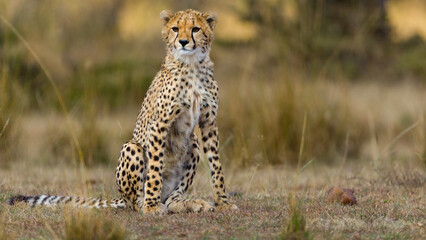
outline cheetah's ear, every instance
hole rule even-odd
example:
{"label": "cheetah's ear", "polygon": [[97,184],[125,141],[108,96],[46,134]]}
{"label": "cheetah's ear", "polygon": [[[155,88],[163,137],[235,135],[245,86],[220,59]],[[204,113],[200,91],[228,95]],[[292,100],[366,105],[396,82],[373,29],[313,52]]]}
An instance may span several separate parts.
{"label": "cheetah's ear", "polygon": [[160,19],[162,20],[164,25],[166,25],[169,21],[172,18],[173,14],[171,11],[167,10],[162,10],[164,11],[161,11],[160,15]]}
{"label": "cheetah's ear", "polygon": [[210,11],[203,13],[203,16],[206,20],[212,30],[214,30],[215,27],[217,22],[217,17],[216,13]]}

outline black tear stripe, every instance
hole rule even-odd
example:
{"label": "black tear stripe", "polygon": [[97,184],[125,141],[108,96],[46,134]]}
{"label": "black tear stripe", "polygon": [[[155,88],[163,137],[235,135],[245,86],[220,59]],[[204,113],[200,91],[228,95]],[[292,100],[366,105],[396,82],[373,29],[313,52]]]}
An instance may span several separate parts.
{"label": "black tear stripe", "polygon": [[173,42],[173,46],[175,50],[176,48],[175,44],[177,37],[178,39],[179,33],[180,32],[178,32]]}
{"label": "black tear stripe", "polygon": [[195,38],[194,40],[192,29],[191,32],[191,37],[194,43],[193,49],[196,49],[196,45]]}

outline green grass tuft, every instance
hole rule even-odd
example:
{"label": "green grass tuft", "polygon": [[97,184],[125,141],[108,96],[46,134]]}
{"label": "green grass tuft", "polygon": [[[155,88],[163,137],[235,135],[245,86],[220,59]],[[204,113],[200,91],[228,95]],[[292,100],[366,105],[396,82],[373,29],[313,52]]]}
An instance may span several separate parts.
{"label": "green grass tuft", "polygon": [[302,201],[298,200],[291,196],[289,208],[290,216],[285,225],[284,229],[282,233],[279,237],[280,239],[289,240],[297,240],[301,239],[306,240],[313,239],[312,235],[306,226],[306,220],[302,208]]}

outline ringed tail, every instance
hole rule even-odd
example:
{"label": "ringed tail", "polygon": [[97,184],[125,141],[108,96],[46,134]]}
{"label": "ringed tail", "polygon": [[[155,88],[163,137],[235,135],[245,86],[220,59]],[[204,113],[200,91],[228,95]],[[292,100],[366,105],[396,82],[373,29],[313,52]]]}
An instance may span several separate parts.
{"label": "ringed tail", "polygon": [[70,205],[74,207],[91,208],[105,208],[109,207],[114,208],[125,208],[126,204],[124,200],[120,198],[118,199],[107,200],[99,198],[91,198],[71,196],[51,196],[47,195],[31,196],[17,195],[7,199],[6,203],[13,205],[18,202],[24,202],[32,207],[37,206],[49,206],[66,205]]}

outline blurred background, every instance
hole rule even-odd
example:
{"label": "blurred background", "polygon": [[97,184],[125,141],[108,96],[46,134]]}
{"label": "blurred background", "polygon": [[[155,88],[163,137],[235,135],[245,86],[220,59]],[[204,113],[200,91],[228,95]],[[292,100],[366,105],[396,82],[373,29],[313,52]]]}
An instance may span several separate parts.
{"label": "blurred background", "polygon": [[[161,38],[160,11],[164,9],[175,11],[190,8],[202,11],[213,10],[219,15],[211,56],[215,64],[215,75],[220,87],[220,105],[219,122],[222,160],[225,164],[237,166],[257,166],[265,164],[296,165],[302,138],[304,143],[302,162],[313,160],[317,163],[333,164],[344,161],[413,160],[426,163],[426,0],[217,0],[185,1],[81,0],[66,1],[54,0],[0,0],[0,14],[3,19],[0,23],[0,167],[6,168],[17,162],[46,165],[57,163],[76,165],[80,162],[78,148],[70,133],[74,132],[79,142],[86,166],[115,165],[122,144],[130,138],[141,102],[165,55],[165,48]],[[36,59],[7,22],[17,30],[45,65],[57,87],[69,114],[72,123],[70,128],[54,89]],[[302,135],[305,116],[306,128]]]}

